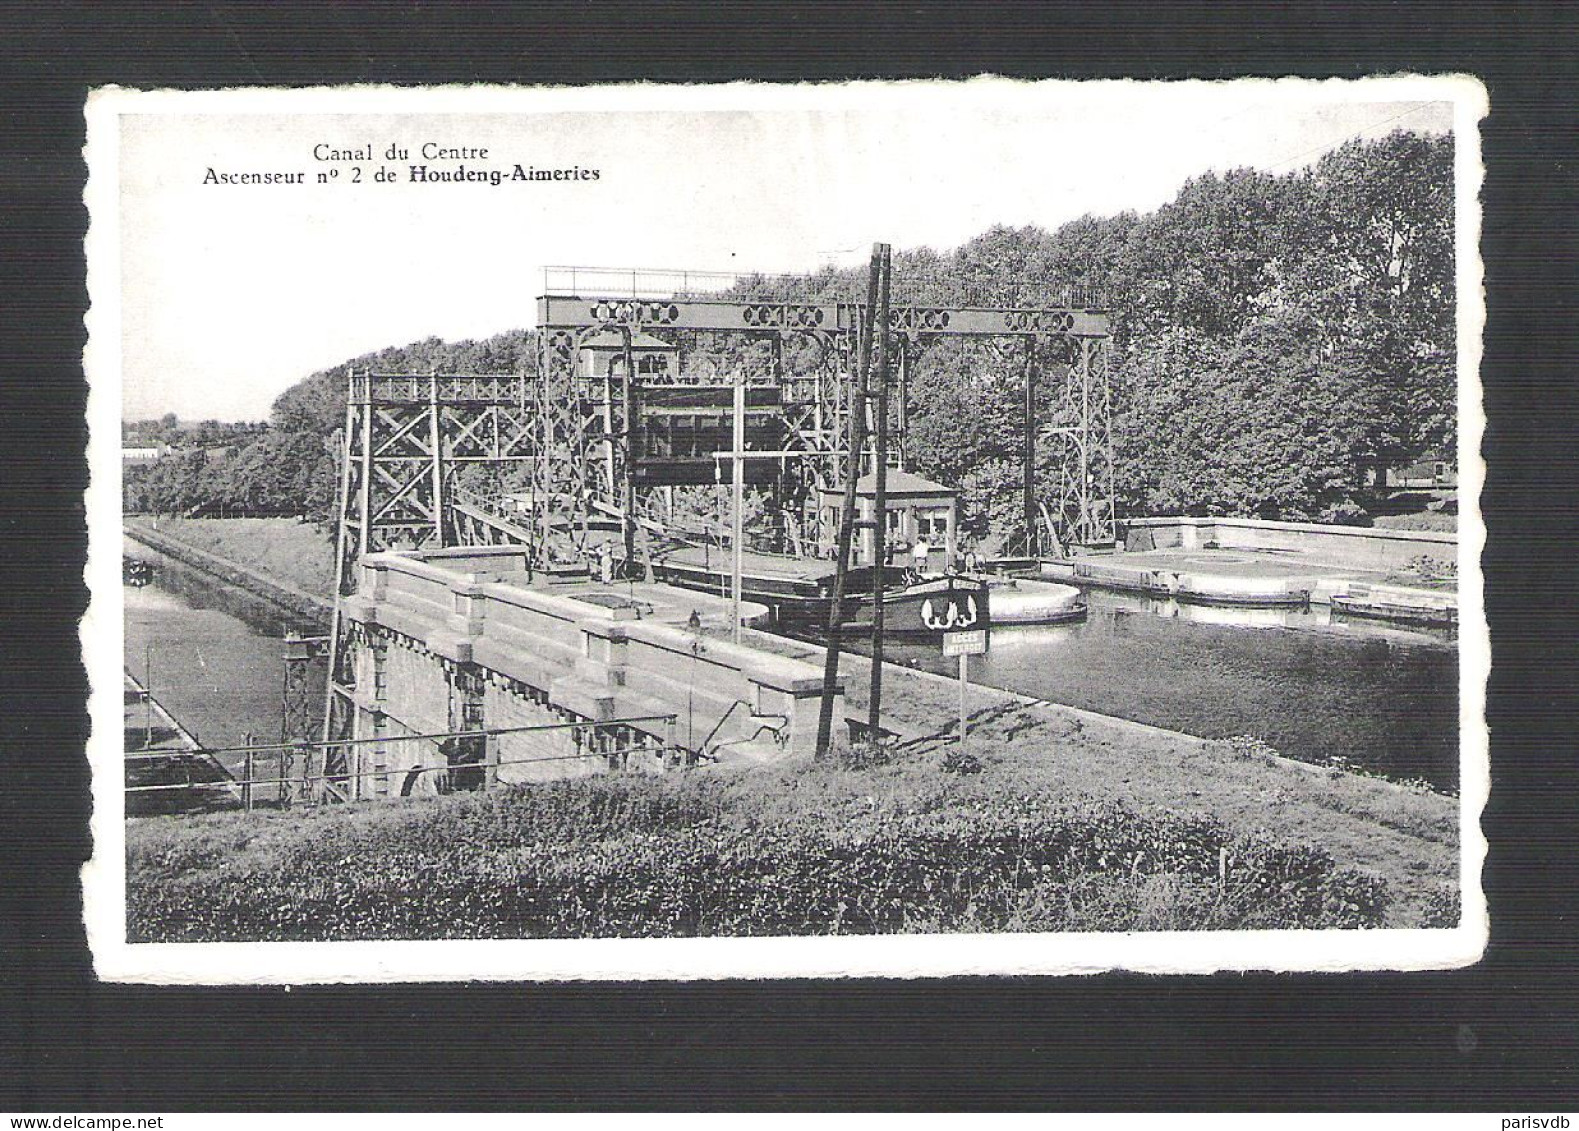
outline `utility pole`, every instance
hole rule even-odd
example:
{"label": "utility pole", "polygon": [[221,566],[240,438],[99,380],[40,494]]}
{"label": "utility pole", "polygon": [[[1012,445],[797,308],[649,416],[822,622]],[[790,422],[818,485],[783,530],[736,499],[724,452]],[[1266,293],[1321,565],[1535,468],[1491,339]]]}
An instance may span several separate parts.
{"label": "utility pole", "polygon": [[736,644],[741,643],[741,613],[743,577],[743,518],[745,443],[746,379],[743,371],[736,375],[733,393],[733,445],[732,476],[733,513],[732,518],[732,607],[733,639]]}
{"label": "utility pole", "polygon": [[886,547],[886,472],[888,424],[889,351],[888,347],[891,270],[891,249],[889,244],[878,244],[878,295],[875,313],[870,320],[877,383],[875,418],[876,436],[874,470],[874,532],[872,652],[868,718],[869,737],[875,747],[879,740],[880,729],[885,617],[884,612]]}
{"label": "utility pole", "polygon": [[902,471],[910,470],[907,445],[907,438],[909,430],[908,411],[909,365],[909,350],[908,339],[903,335],[897,335],[895,343],[897,354],[897,373],[898,395],[896,407],[896,423],[899,429],[897,468]]}
{"label": "utility pole", "polygon": [[144,693],[145,715],[145,735],[144,750],[150,749],[152,745],[153,680],[152,675],[152,661],[153,645],[149,641],[145,646],[145,665],[144,672],[145,680]]}
{"label": "utility pole", "polygon": [[623,439],[623,506],[622,519],[624,550],[624,571],[628,580],[631,576],[634,563],[635,524],[634,519],[635,498],[634,439],[635,415],[633,402],[634,384],[633,333],[629,325],[623,325],[622,332],[624,370],[622,377]]}
{"label": "utility pole", "polygon": [[244,812],[251,813],[253,809],[253,783],[255,766],[254,747],[254,735],[249,731],[244,736],[245,754],[244,773],[241,791]]}
{"label": "utility pole", "polygon": [[868,370],[872,346],[871,317],[876,305],[880,256],[879,245],[874,247],[869,277],[867,300],[863,319],[865,332],[861,334],[857,370],[851,390],[849,418],[849,443],[846,463],[843,502],[837,539],[835,580],[830,604],[824,673],[816,752],[817,758],[824,758],[830,753],[833,717],[834,687],[837,681],[843,617],[843,595],[848,568],[862,450],[865,442],[865,408]]}
{"label": "utility pole", "polygon": [[1037,526],[1038,516],[1035,485],[1036,422],[1035,401],[1035,335],[1026,335],[1024,339],[1025,346],[1024,365],[1024,401],[1023,440],[1024,444],[1023,491],[1023,520],[1025,525],[1026,555],[1033,558],[1038,557],[1039,545]]}

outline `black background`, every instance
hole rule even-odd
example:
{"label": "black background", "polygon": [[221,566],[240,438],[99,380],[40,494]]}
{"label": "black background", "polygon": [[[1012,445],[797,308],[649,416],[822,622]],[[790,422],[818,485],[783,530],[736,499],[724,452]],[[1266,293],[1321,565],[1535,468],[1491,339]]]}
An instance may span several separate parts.
{"label": "black background", "polygon": [[[1579,1050],[1575,937],[1573,536],[1574,254],[1575,8],[1554,3],[1306,6],[811,4],[795,8],[592,4],[325,6],[216,3],[132,7],[74,4],[0,6],[0,298],[5,600],[0,808],[6,851],[0,930],[6,998],[0,1001],[0,1110],[41,1112],[413,1108],[648,1108],[1484,1109],[1520,1114],[1574,1107]],[[88,856],[84,691],[73,622],[84,605],[82,309],[82,102],[92,85],[211,87],[236,84],[767,80],[965,76],[986,71],[1029,77],[1355,76],[1402,71],[1475,73],[1487,82],[1493,112],[1484,127],[1488,412],[1485,568],[1494,653],[1490,714],[1495,788],[1484,818],[1493,927],[1486,960],[1467,971],[1416,974],[615,985],[178,990],[97,985],[81,935],[77,866]]]}

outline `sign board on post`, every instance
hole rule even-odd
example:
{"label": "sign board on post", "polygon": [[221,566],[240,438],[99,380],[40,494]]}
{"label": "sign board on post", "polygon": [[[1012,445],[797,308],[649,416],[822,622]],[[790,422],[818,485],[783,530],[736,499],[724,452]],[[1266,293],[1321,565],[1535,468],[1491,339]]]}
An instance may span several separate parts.
{"label": "sign board on post", "polygon": [[943,653],[945,657],[959,656],[960,702],[959,744],[963,750],[966,735],[967,720],[968,656],[983,654],[987,651],[986,629],[972,631],[950,632],[943,634]]}
{"label": "sign board on post", "polygon": [[973,630],[975,631],[948,632],[943,635],[943,655],[947,657],[985,654],[987,647],[985,630]]}
{"label": "sign board on post", "polygon": [[[945,632],[985,627],[985,605],[978,603],[978,593],[967,590],[948,590],[923,599],[917,610],[921,624],[929,630]],[[983,603],[986,596],[982,593]]]}

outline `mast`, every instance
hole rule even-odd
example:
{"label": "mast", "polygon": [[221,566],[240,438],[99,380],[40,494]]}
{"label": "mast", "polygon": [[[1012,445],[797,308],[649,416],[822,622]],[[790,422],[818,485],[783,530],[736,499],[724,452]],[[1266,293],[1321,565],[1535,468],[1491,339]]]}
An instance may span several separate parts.
{"label": "mast", "polygon": [[875,418],[876,436],[874,467],[874,529],[872,653],[868,714],[869,739],[876,745],[880,734],[882,671],[884,651],[884,570],[886,559],[886,477],[887,465],[889,358],[888,340],[891,273],[891,249],[889,244],[878,244],[879,262],[877,310],[871,321],[877,381]]}
{"label": "mast", "polygon": [[816,750],[817,758],[824,758],[830,753],[834,694],[838,673],[843,617],[843,597],[848,569],[862,451],[865,441],[865,415],[868,371],[873,341],[872,320],[877,300],[881,245],[874,245],[868,284],[867,304],[863,312],[857,369],[851,392],[849,419],[849,441],[846,463],[843,500],[837,540],[835,579],[830,603],[822,693]]}

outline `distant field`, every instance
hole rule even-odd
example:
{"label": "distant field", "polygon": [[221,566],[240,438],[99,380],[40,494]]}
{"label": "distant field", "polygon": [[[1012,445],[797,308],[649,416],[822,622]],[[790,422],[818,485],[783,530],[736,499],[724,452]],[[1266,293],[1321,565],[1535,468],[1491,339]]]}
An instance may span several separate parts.
{"label": "distant field", "polygon": [[160,518],[159,532],[232,560],[313,595],[329,596],[334,590],[334,547],[329,537],[316,524],[289,518]]}

